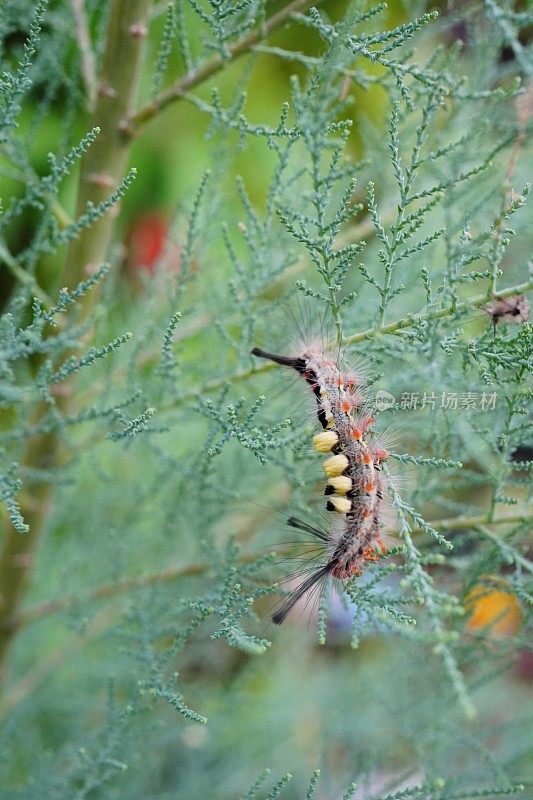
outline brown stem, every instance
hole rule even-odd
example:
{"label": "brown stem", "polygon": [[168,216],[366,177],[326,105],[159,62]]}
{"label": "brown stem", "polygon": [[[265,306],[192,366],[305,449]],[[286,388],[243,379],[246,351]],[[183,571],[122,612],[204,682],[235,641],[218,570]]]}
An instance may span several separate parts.
{"label": "brown stem", "polygon": [[[92,601],[109,599],[117,595],[141,588],[145,588],[157,584],[164,584],[184,577],[197,575],[205,572],[207,568],[204,564],[193,564],[171,568],[155,573],[128,578],[120,581],[101,585],[83,597],[84,604]],[[23,627],[32,622],[58,612],[72,607],[82,599],[79,594],[64,596],[21,612],[13,622],[14,627]]]}
{"label": "brown stem", "polygon": [[[68,609],[81,602],[88,604],[94,601],[108,599],[137,589],[171,582],[186,577],[200,575],[209,570],[209,565],[196,563],[185,566],[172,567],[159,572],[128,578],[117,582],[104,584],[82,596],[78,594],[68,595],[28,608],[11,621],[11,625],[16,628],[21,628],[50,615]],[[427,524],[435,529],[442,532],[466,529],[472,529],[484,524],[497,525],[518,523],[530,519],[533,513],[531,508],[526,507],[500,516],[488,523],[486,514],[460,516],[453,518],[432,521]],[[265,553],[252,553],[240,558],[240,563],[251,563]]]}
{"label": "brown stem", "polygon": [[[49,484],[28,481],[19,500],[22,514],[30,529],[27,534],[19,533],[6,518],[4,534],[0,556],[0,681],[5,677],[5,657],[15,629],[9,622],[15,614],[23,595],[35,555],[36,543],[44,520],[47,516],[51,499],[51,493]],[[48,469],[54,464],[57,448],[57,438],[55,434],[39,435],[29,438],[25,462],[35,469]],[[48,406],[43,403],[36,410],[35,415],[38,419],[46,413]]]}
{"label": "brown stem", "polygon": [[255,45],[264,40],[288,21],[293,14],[304,12],[313,5],[317,5],[320,0],[294,0],[271,16],[256,30],[249,32],[233,43],[229,45],[229,58],[224,58],[219,55],[214,56],[196,68],[190,71],[168,88],[160,93],[150,102],[134,113],[125,118],[123,128],[129,136],[135,135],[140,127],[150,121],[168,105],[183,98],[184,93],[204,82],[218,72],[227,67],[229,63],[240,56],[249,52]]}
{"label": "brown stem", "polygon": [[89,110],[93,111],[96,100],[97,83],[95,58],[93,52],[84,0],[70,0],[74,19],[74,25],[75,33],[79,47],[81,72],[85,85],[87,96],[87,102]]}
{"label": "brown stem", "polygon": [[[121,122],[132,110],[135,103],[143,57],[151,0],[111,0],[108,16],[109,20],[104,53],[98,83],[97,96],[92,125],[101,128],[97,139],[85,154],[82,160],[77,209],[79,215],[85,213],[88,203],[98,204],[104,201],[123,180],[132,143],[124,134]],[[113,229],[114,215],[111,210],[88,228],[72,243],[65,266],[65,285],[73,287],[106,259]]]}
{"label": "brown stem", "polygon": [[[136,94],[142,58],[144,34],[151,0],[111,0],[108,25],[93,124],[100,127],[102,133],[83,158],[78,199],[78,213],[84,213],[88,202],[98,203],[104,200],[123,177],[131,144],[120,132],[120,120],[132,109]],[[6,655],[16,629],[10,622],[15,616],[24,592],[35,556],[37,543],[52,501],[52,488],[50,484],[28,480],[20,500],[21,513],[30,527],[29,534],[20,534],[6,521],[0,557],[0,679],[4,677]],[[62,285],[74,286],[90,271],[90,265],[98,265],[105,260],[113,229],[113,217],[109,212],[89,229],[84,231],[70,249],[62,277]],[[54,433],[31,435],[21,461],[22,466],[35,470],[49,469],[58,463],[60,438]],[[47,403],[39,403],[30,421],[30,427],[37,427],[49,410]],[[95,297],[94,291],[87,295],[84,311],[88,313]]]}

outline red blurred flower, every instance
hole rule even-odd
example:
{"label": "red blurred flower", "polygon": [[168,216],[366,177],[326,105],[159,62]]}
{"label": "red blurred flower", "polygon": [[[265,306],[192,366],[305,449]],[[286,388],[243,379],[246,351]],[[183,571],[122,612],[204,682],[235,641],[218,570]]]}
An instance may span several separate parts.
{"label": "red blurred flower", "polygon": [[152,275],[159,268],[169,273],[179,273],[181,259],[179,246],[171,242],[169,237],[170,231],[170,221],[168,216],[160,212],[151,212],[140,215],[134,220],[127,239],[127,257],[128,271],[133,274],[143,272]]}

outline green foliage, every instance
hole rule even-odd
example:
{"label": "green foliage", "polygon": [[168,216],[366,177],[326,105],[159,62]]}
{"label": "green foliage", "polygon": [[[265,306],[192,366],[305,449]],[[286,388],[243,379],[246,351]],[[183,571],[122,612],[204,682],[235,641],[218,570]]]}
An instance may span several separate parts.
{"label": "green foliage", "polygon": [[[512,661],[526,648],[533,567],[527,553],[531,532],[531,323],[491,317],[488,301],[510,299],[531,289],[525,174],[531,162],[531,48],[525,41],[532,16],[507,3],[455,4],[440,18],[421,1],[404,8],[358,2],[314,8],[303,0],[274,11],[266,3],[194,0],[154,4],[138,105],[115,133],[127,164],[120,182],[105,187],[105,198],[76,208],[75,190],[108,130],[87,120],[93,93],[86,57],[100,61],[108,24],[123,0],[82,2],[75,26],[63,4],[38,3],[30,20],[25,0],[9,0],[0,12],[0,173],[3,177],[0,252],[3,267],[0,363],[0,497],[5,507],[0,634],[9,645],[4,698],[0,797],[39,798],[326,798],[453,800],[514,795],[530,781],[531,728]],[[283,519],[296,511],[320,523],[323,508],[318,461],[308,452],[313,426],[299,411],[305,386],[286,387],[276,366],[254,363],[249,350],[259,342],[288,353],[294,346],[295,328],[305,337],[317,334],[361,366],[368,395],[387,398],[375,424],[386,442],[388,425],[397,430],[388,475],[390,548],[385,556],[335,594],[324,593],[280,629],[265,629],[264,616],[314,554],[301,539],[293,556],[284,552]],[[174,186],[172,225],[154,271],[125,264],[124,248],[133,247],[117,210],[143,186],[157,183],[153,151],[161,149],[161,174],[193,157],[202,152],[194,191]],[[89,232],[101,237],[110,214],[115,214],[106,260],[74,287],[71,275],[85,274],[67,246]],[[155,144],[141,127],[173,102],[182,104],[210,143],[204,150],[170,122]],[[474,624],[473,604],[508,597],[486,626]],[[9,571],[31,567],[31,580],[14,590]],[[502,44],[512,49],[512,64],[502,64]],[[454,40],[458,23],[464,28],[464,47]],[[268,94],[283,97],[273,111]]]}

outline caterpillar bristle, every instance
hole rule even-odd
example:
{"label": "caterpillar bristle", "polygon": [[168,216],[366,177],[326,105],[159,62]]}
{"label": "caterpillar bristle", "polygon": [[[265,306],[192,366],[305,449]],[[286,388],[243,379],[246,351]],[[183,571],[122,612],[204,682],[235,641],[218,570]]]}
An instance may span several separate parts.
{"label": "caterpillar bristle", "polygon": [[287,524],[292,527],[306,532],[324,541],[328,541],[328,538],[324,532],[317,528],[298,519],[294,517],[287,518]]}
{"label": "caterpillar bristle", "polygon": [[288,598],[278,610],[271,618],[272,622],[277,625],[281,625],[293,608],[304,595],[323,578],[331,572],[332,567],[329,563],[318,569],[309,576],[290,594]]}

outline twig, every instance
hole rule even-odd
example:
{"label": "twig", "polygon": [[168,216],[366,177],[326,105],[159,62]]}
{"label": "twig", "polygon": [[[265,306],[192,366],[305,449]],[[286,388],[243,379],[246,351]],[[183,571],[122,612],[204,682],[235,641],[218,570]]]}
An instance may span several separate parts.
{"label": "twig", "polygon": [[[16,618],[12,619],[10,624],[13,629],[19,629],[50,615],[70,608],[81,602],[85,605],[98,600],[105,600],[138,589],[160,584],[169,583],[182,578],[204,574],[210,569],[209,565],[196,563],[185,566],[178,566],[154,573],[128,578],[117,582],[104,584],[82,596],[78,594],[67,595],[29,608],[20,612]],[[433,521],[428,524],[436,530],[447,531],[474,528],[487,523],[487,514],[480,514]],[[527,508],[521,512],[514,510],[512,514],[503,515],[490,522],[491,526],[533,519],[533,509]],[[238,560],[242,564],[251,563],[263,554],[256,553],[243,556]]]}
{"label": "twig", "polygon": [[293,14],[303,12],[312,6],[317,5],[320,0],[293,0],[289,4],[271,16],[256,30],[249,32],[233,43],[229,45],[229,58],[224,59],[219,55],[214,56],[182,77],[171,86],[157,95],[153,100],[134,113],[129,115],[124,119],[122,127],[125,134],[131,137],[136,135],[140,127],[147,123],[171,103],[181,100],[187,91],[201,84],[227,66],[232,61],[244,54],[248,53],[255,45],[264,40],[288,21]]}
{"label": "twig", "polygon": [[[457,314],[469,309],[483,307],[492,297],[490,291],[472,297],[444,308],[419,314],[409,315],[401,320],[377,328],[369,329],[360,333],[345,338],[345,344],[353,344],[382,335],[395,333],[423,322],[436,320]],[[498,292],[498,297],[506,297],[530,291],[533,287],[533,279],[512,287],[508,287]]]}
{"label": "twig", "polygon": [[429,523],[433,527],[438,530],[448,531],[462,529],[471,529],[481,525],[505,524],[518,523],[533,518],[533,506],[526,506],[520,511],[514,510],[509,513],[500,515],[494,519],[489,519],[488,513],[481,515],[465,515],[444,519]]}
{"label": "twig", "polygon": [[2,241],[0,241],[0,260],[4,263],[15,278],[22,284],[29,287],[34,295],[44,302],[48,306],[52,306],[52,301],[44,289],[41,288],[33,275],[22,268],[20,266],[12,255]]}
{"label": "twig", "polygon": [[485,525],[477,525],[475,529],[495,544],[506,558],[519,565],[524,569],[531,574],[533,574],[533,563],[522,555],[516,548],[501,540],[499,536],[492,531]]}
{"label": "twig", "polygon": [[[478,308],[486,304],[491,298],[490,293],[484,293],[446,307],[436,310],[407,316],[397,321],[384,326],[371,328],[344,338],[344,345],[350,345],[389,334],[393,334],[412,327],[423,322],[444,318],[472,308]],[[253,376],[275,369],[277,365],[272,362],[266,362],[262,364],[238,371],[228,376],[211,380],[200,387],[196,387],[187,392],[183,392],[167,404],[161,407],[161,410],[169,410],[192,400],[202,394],[219,390],[225,385],[246,380]],[[528,291],[533,289],[533,279],[499,291],[497,296],[503,298]]]}
{"label": "twig", "polygon": [[[524,92],[516,98],[517,118],[517,131],[509,153],[509,159],[505,176],[502,183],[501,192],[502,197],[499,215],[494,226],[493,236],[495,243],[500,241],[504,234],[505,225],[507,220],[507,212],[509,205],[513,205],[514,193],[512,183],[519,152],[526,139],[528,122],[533,112],[533,80],[530,80]],[[492,265],[491,290],[493,295],[497,295],[497,277],[501,262],[495,258]]]}
{"label": "twig", "polygon": [[81,602],[85,604],[95,601],[108,599],[120,594],[126,593],[136,589],[149,587],[155,584],[164,584],[184,577],[202,574],[207,570],[207,566],[203,564],[193,564],[189,565],[171,568],[155,573],[129,578],[113,583],[104,584],[82,597],[78,594],[67,595],[23,611],[11,623],[12,628],[20,628],[49,615],[65,610]]}

